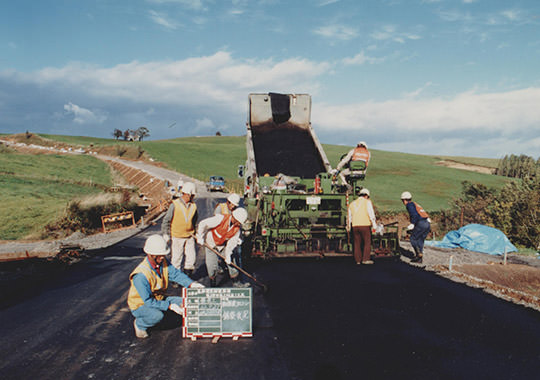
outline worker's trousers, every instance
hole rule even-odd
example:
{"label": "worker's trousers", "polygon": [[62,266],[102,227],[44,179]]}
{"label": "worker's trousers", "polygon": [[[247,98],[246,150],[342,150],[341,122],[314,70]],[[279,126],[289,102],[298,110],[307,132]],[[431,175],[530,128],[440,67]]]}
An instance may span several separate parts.
{"label": "worker's trousers", "polygon": [[[164,316],[164,312],[156,308],[143,305],[135,310],[131,310],[132,315],[136,318],[135,322],[138,328],[145,330],[158,324],[162,320]],[[166,300],[179,305],[182,306],[182,297],[175,296],[171,296],[166,298]]]}
{"label": "worker's trousers", "polygon": [[419,253],[423,253],[424,243],[425,240],[430,231],[430,223],[425,219],[420,219],[415,225],[411,233],[410,240],[411,245],[415,251]]}
{"label": "worker's trousers", "polygon": [[178,238],[172,237],[171,250],[171,264],[176,268],[182,270],[182,262],[185,255],[184,270],[194,270],[195,268],[196,255],[195,244],[195,240],[193,237],[185,238]]}
{"label": "worker's trousers", "polygon": [[[211,278],[216,278],[219,268],[219,263],[221,259],[213,252],[210,249],[206,248],[206,256],[205,258],[208,275]],[[231,261],[238,266],[242,265],[241,264],[240,259],[240,249],[235,249],[231,257]],[[229,273],[231,279],[238,277],[239,272],[236,268],[231,265],[227,265]]]}
{"label": "worker's trousers", "polygon": [[354,241],[354,256],[356,263],[364,262],[370,260],[371,250],[371,226],[353,226],[352,230]]}

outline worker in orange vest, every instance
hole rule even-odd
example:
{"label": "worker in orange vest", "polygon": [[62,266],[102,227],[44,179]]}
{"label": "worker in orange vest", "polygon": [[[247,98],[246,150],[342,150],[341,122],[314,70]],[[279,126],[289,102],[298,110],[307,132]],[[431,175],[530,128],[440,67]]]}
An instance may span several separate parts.
{"label": "worker in orange vest", "polygon": [[410,223],[406,230],[410,233],[410,242],[414,252],[414,257],[411,258],[411,262],[422,263],[423,259],[423,253],[424,243],[431,229],[431,221],[427,212],[417,203],[412,201],[412,194],[405,190],[401,195],[401,199],[406,208],[410,218]]}
{"label": "worker in orange vest", "polygon": [[342,181],[345,185],[347,182],[347,177],[354,175],[359,177],[364,176],[368,166],[370,159],[370,153],[368,149],[367,145],[364,141],[360,141],[355,148],[351,149],[341,160],[337,166],[334,172],[339,174]]}
{"label": "worker in orange vest", "polygon": [[[234,287],[245,287],[250,285],[240,282],[239,271],[230,263],[240,264],[239,258],[234,255],[236,247],[242,243],[240,236],[242,224],[246,222],[247,218],[247,211],[243,208],[237,208],[230,214],[218,214],[203,220],[199,224],[197,228],[197,242],[200,246],[208,246],[220,252],[225,258],[229,273],[231,279]],[[211,288],[217,286],[217,276],[219,268],[219,258],[210,248],[206,247],[206,253],[205,260]]]}
{"label": "worker in orange vest", "polygon": [[352,230],[354,241],[354,257],[357,264],[373,264],[373,262],[370,258],[371,252],[371,232],[376,226],[376,219],[372,203],[370,199],[370,193],[368,189],[364,188],[359,191],[359,197],[348,206],[348,217],[347,230],[350,231],[352,226]]}
{"label": "worker in orange vest", "polygon": [[197,211],[197,207],[194,201],[196,190],[195,184],[191,182],[187,182],[182,187],[180,197],[173,200],[162,222],[161,231],[166,242],[172,240],[171,247],[171,264],[178,269],[182,269],[182,262],[185,256],[184,268],[183,270],[189,277],[193,274],[195,267],[196,255],[194,235],[198,215]]}

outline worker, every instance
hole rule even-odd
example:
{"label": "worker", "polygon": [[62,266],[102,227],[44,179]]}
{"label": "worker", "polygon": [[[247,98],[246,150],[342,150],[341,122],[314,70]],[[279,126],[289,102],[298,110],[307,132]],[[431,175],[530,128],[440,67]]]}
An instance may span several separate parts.
{"label": "worker", "polygon": [[370,258],[371,252],[371,232],[376,226],[376,219],[372,203],[370,199],[370,193],[368,189],[364,188],[359,191],[359,197],[348,206],[348,219],[347,230],[350,231],[352,226],[352,229],[354,246],[354,258],[357,265],[363,264],[367,265],[374,263]]}
{"label": "worker", "polygon": [[182,269],[182,262],[185,256],[184,268],[183,271],[190,276],[193,274],[195,267],[196,255],[194,235],[198,215],[196,203],[193,202],[196,192],[195,184],[191,182],[187,182],[182,186],[181,195],[179,198],[173,200],[162,222],[161,230],[163,237],[168,244],[172,237],[171,250],[171,264],[178,269]]}
{"label": "worker", "polygon": [[241,226],[247,219],[247,211],[243,208],[237,208],[230,214],[218,214],[203,220],[199,224],[197,228],[197,243],[202,246],[206,246],[206,265],[211,287],[217,287],[217,276],[219,268],[219,258],[208,246],[220,252],[224,257],[234,287],[246,287],[250,284],[240,282],[239,271],[232,265],[233,261],[238,267],[240,262],[238,257],[234,255],[235,248],[242,243],[240,236]]}
{"label": "worker", "polygon": [[214,211],[214,215],[220,214],[224,215],[233,213],[231,212],[238,207],[240,202],[240,197],[239,195],[235,193],[231,193],[227,198],[226,202],[218,203],[215,208]]}
{"label": "worker", "polygon": [[147,329],[157,324],[163,319],[165,311],[170,310],[183,316],[182,298],[177,296],[164,297],[169,282],[174,282],[184,287],[201,288],[205,286],[194,281],[181,271],[170,265],[165,256],[170,252],[167,244],[161,235],[155,234],[147,238],[143,250],[147,255],[133,271],[129,277],[131,283],[127,300],[130,311],[135,318],[134,323],[135,334],[139,339],[148,337]]}
{"label": "worker", "polygon": [[423,255],[424,242],[431,229],[429,216],[425,210],[417,203],[413,202],[411,192],[406,191],[401,194],[401,199],[409,214],[410,219],[410,223],[406,230],[411,233],[410,240],[411,245],[414,251],[414,255],[410,262],[422,263]]}
{"label": "worker", "polygon": [[183,180],[179,179],[181,180],[178,180],[176,187],[176,192],[180,194],[181,194],[181,191],[184,184]]}
{"label": "worker", "polygon": [[360,141],[355,148],[351,149],[341,160],[337,166],[334,172],[339,174],[343,184],[347,184],[347,178],[352,175],[361,178],[365,177],[365,173],[367,169],[370,159],[370,154],[367,145],[364,141]]}

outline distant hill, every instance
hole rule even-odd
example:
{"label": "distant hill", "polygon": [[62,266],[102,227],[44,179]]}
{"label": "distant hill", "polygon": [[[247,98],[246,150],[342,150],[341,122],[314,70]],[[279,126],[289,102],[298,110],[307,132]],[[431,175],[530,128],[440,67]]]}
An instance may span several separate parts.
{"label": "distant hill", "polygon": [[[374,203],[379,211],[403,211],[403,206],[399,198],[401,193],[407,189],[429,212],[447,208],[450,200],[460,195],[462,181],[481,183],[489,187],[500,188],[511,179],[503,177],[445,166],[440,162],[454,162],[471,165],[489,170],[496,167],[498,160],[494,159],[420,155],[376,150],[372,150],[372,158],[364,184],[371,192]],[[162,162],[170,168],[204,181],[211,175],[220,175],[225,177],[228,183],[238,190],[242,188],[242,180],[237,177],[237,168],[246,162],[245,136],[232,136],[189,137],[163,140],[155,140],[139,142],[126,142],[121,140],[87,137],[48,135],[40,135],[47,139],[77,146],[106,149],[108,147],[111,155],[122,151],[121,147],[127,147],[132,150],[144,151],[144,157]],[[341,156],[352,147],[322,144],[331,163],[335,167]]]}

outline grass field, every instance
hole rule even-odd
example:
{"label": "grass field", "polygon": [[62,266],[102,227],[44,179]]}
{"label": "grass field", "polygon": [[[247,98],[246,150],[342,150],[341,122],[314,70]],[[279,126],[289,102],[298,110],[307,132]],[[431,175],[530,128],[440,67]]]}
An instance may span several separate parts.
{"label": "grass field", "polygon": [[[459,196],[461,192],[461,181],[467,181],[484,184],[489,187],[499,188],[509,181],[508,178],[443,167],[436,164],[442,157],[430,156],[372,150],[372,158],[364,184],[371,192],[374,203],[380,211],[403,211],[403,206],[399,198],[401,193],[406,190],[411,192],[427,211],[446,209],[451,199]],[[246,163],[245,137],[212,137],[179,138],[174,140],[150,141],[141,143],[143,147],[152,157],[178,171],[205,181],[211,175],[223,175],[229,183],[241,184],[241,180],[237,179],[237,166]],[[333,167],[335,167],[343,154],[347,153],[350,147],[323,144],[324,149]],[[479,164],[477,159],[472,158],[470,163]],[[468,163],[466,158],[460,157],[460,162]]]}
{"label": "grass field", "polygon": [[[499,188],[508,182],[508,178],[439,166],[437,162],[443,159],[495,168],[498,159],[484,159],[476,158],[420,155],[372,150],[372,158],[364,184],[371,192],[375,207],[380,211],[403,212],[404,208],[399,198],[401,193],[406,190],[428,211],[435,211],[447,208],[451,200],[460,196],[462,181],[481,183],[489,187]],[[32,220],[42,222],[61,211],[69,199],[97,190],[91,187],[89,183],[110,184],[110,173],[104,164],[88,156],[77,156],[69,157],[45,155],[23,158],[19,155],[2,153],[0,157],[0,164],[4,173],[0,188],[8,190],[11,213],[16,213],[17,206],[25,208],[28,214],[35,213],[34,208],[43,209],[43,213],[30,218],[21,228],[11,228],[11,232],[0,232],[0,240],[23,235],[32,228]],[[143,149],[152,158],[166,164],[169,168],[204,181],[211,175],[223,175],[234,190],[241,191],[243,180],[237,177],[237,165],[243,165],[246,159],[245,136],[225,136],[191,137],[163,140],[154,140],[139,142],[126,142],[121,140],[74,136],[39,135],[47,139],[85,147],[100,147],[129,146],[132,150]],[[42,181],[52,188],[47,199],[34,202],[29,195],[23,198],[19,194],[32,194],[21,190],[21,180],[33,189]],[[333,167],[337,164],[340,158],[350,147],[322,144]],[[3,225],[10,224],[5,216],[0,221]]]}
{"label": "grass field", "polygon": [[2,151],[0,155],[0,190],[2,194],[2,213],[0,213],[0,240],[11,240],[24,238],[41,230],[43,226],[57,218],[72,199],[102,192],[96,185],[108,186],[112,185],[111,172],[107,165],[94,157],[86,156],[30,155]]}

